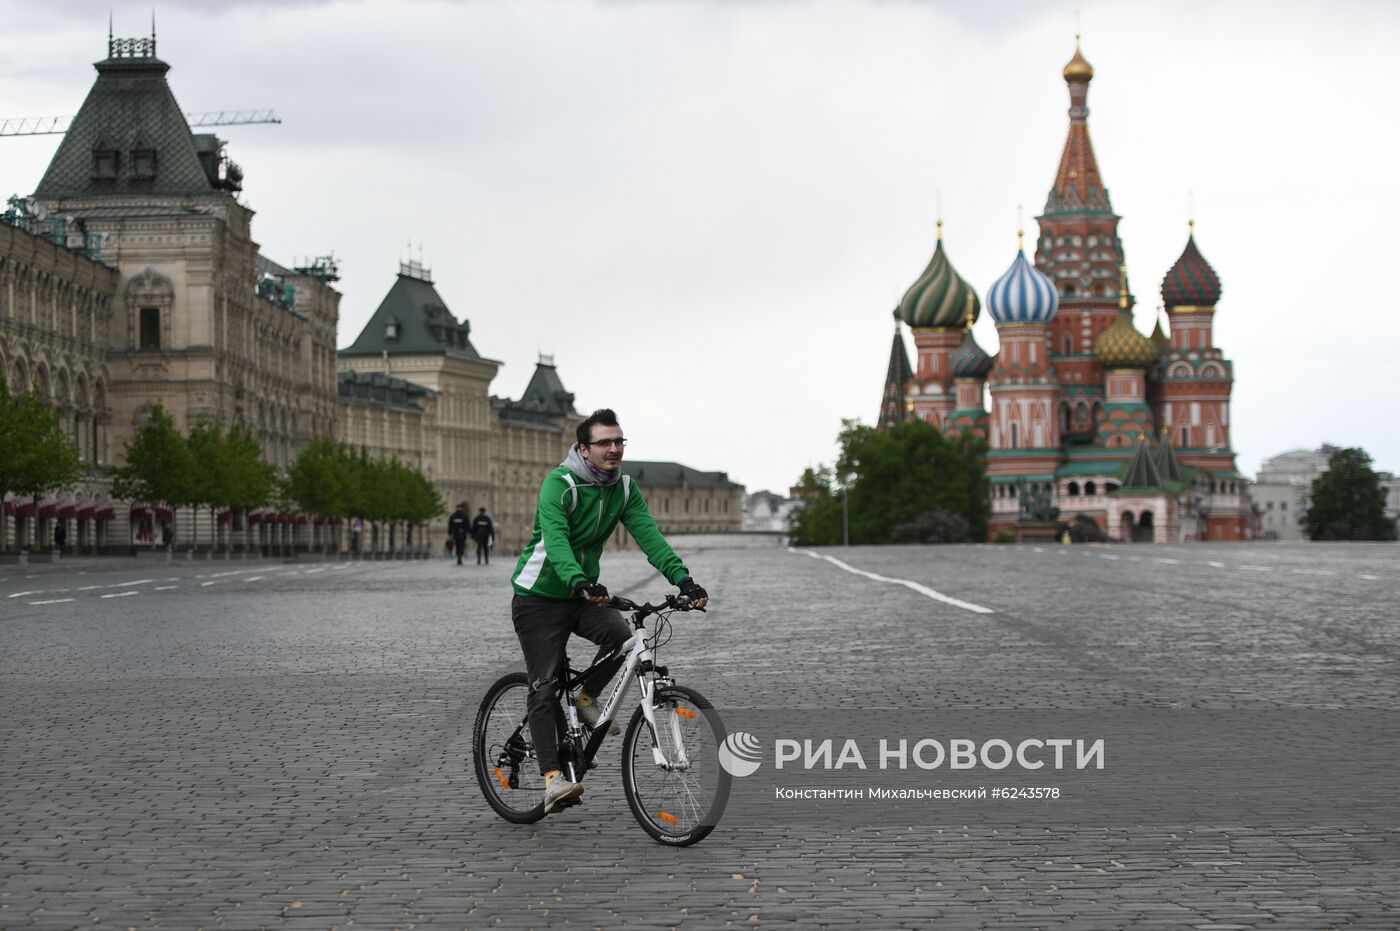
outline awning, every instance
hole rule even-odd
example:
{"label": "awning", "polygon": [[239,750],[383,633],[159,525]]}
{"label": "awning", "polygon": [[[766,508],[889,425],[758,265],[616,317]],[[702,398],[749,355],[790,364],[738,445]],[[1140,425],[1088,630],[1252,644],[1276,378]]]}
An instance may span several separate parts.
{"label": "awning", "polygon": [[78,507],[74,504],[63,505],[59,510],[58,516],[65,518],[70,518],[75,517],[78,513]]}
{"label": "awning", "polygon": [[292,522],[298,525],[304,525],[308,523],[308,519],[306,515],[302,514],[298,514],[292,518]]}
{"label": "awning", "polygon": [[150,509],[143,505],[137,505],[130,508],[130,519],[137,520],[142,519],[149,515]]}
{"label": "awning", "polygon": [[172,514],[171,509],[162,506],[155,509],[156,516],[160,519],[167,520],[171,518]]}
{"label": "awning", "polygon": [[114,520],[116,515],[114,508],[110,506],[97,510],[94,516],[98,520]]}
{"label": "awning", "polygon": [[96,515],[98,508],[94,505],[89,505],[78,509],[76,516],[80,518],[92,518]]}
{"label": "awning", "polygon": [[45,518],[57,516],[60,508],[58,502],[42,503],[39,509],[39,516]]}
{"label": "awning", "polygon": [[32,515],[34,511],[34,505],[32,500],[27,500],[19,503],[14,507],[13,512],[16,517],[28,517]]}

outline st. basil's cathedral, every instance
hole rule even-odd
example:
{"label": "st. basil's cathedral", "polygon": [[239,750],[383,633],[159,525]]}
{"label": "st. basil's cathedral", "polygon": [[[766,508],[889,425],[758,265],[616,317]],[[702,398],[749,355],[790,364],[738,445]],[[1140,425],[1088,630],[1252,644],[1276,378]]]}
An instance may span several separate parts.
{"label": "st. basil's cathedral", "polygon": [[[954,269],[944,249],[941,220],[933,258],[901,300],[880,419],[881,428],[915,416],[952,434],[967,430],[987,441],[993,534],[1038,535],[1057,521],[1093,520],[1110,539],[1163,542],[1245,539],[1250,507],[1230,443],[1231,363],[1213,343],[1212,324],[1222,285],[1191,235],[1160,287],[1169,327],[1145,336],[1133,325],[1133,305],[1118,224],[1091,145],[1086,101],[1093,70],[1076,43],[1075,55],[1063,70],[1070,97],[1070,126],[1058,170],[1041,216],[1032,265],[1021,243],[1007,270],[987,291],[986,307],[996,325],[1001,347],[994,357],[977,345],[971,329],[983,306],[976,291]],[[911,328],[918,360],[911,368],[899,328],[900,320]]]}

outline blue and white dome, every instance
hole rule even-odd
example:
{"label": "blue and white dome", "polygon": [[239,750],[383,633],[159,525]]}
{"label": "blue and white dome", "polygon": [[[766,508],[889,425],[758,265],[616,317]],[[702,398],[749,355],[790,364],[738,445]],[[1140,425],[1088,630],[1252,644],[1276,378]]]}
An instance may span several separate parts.
{"label": "blue and white dome", "polygon": [[1049,323],[1058,311],[1058,295],[1052,281],[1027,261],[1023,251],[1019,251],[1010,268],[992,285],[985,304],[996,324],[1027,323]]}

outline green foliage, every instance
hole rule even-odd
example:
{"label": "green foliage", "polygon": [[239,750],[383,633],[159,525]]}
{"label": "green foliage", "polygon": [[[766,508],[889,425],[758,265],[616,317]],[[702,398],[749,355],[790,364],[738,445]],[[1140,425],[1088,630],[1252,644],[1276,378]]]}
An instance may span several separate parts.
{"label": "green foliage", "polygon": [[1330,457],[1328,470],[1312,482],[1310,508],[1300,521],[1310,539],[1315,541],[1362,540],[1396,540],[1396,524],[1384,515],[1385,495],[1379,476],[1371,469],[1372,459],[1360,447],[1338,450]]}
{"label": "green foliage", "polygon": [[992,542],[996,544],[1012,544],[1016,542],[1016,534],[1012,530],[1003,528],[994,535]]}
{"label": "green foliage", "polygon": [[33,390],[18,397],[11,396],[4,380],[0,376],[0,499],[8,491],[20,496],[37,499],[49,492],[71,487],[82,480],[86,472],[76,448],[63,433],[59,415]]}
{"label": "green foliage", "polygon": [[177,430],[171,417],[160,404],[156,403],[144,425],[125,444],[125,465],[114,470],[113,495],[120,498],[175,507],[200,503],[199,492],[196,482],[196,462],[189,446]]}
{"label": "green foliage", "polygon": [[338,446],[321,438],[309,444],[291,465],[285,485],[288,498],[302,511],[318,517],[362,518],[371,521],[404,521],[422,523],[443,512],[445,507],[437,490],[423,474],[395,460],[382,461],[370,459],[363,451],[357,453],[344,446]]}
{"label": "green foliage", "polygon": [[918,420],[907,420],[883,432],[848,420],[839,438],[841,449],[835,469],[806,470],[797,486],[803,502],[794,515],[791,532],[796,543],[826,545],[841,543],[843,495],[848,494],[849,537],[852,544],[884,544],[900,540],[980,541],[986,538],[990,504],[984,462],[985,444],[965,434],[950,439],[935,427]]}

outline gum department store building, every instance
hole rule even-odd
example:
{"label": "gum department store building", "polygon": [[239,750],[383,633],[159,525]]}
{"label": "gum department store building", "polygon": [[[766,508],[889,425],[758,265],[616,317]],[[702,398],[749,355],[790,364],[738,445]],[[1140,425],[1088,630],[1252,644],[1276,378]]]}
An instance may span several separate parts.
{"label": "gum department store building", "polygon": [[[1054,526],[1052,506],[1061,520],[1092,519],[1110,538],[1135,541],[1243,540],[1249,527],[1250,506],[1230,443],[1231,363],[1213,343],[1212,324],[1222,285],[1190,235],[1181,256],[1162,281],[1161,294],[1170,328],[1144,336],[1133,325],[1133,305],[1118,226],[1088,135],[1087,92],[1094,71],[1077,47],[1063,73],[1070,95],[1068,136],[1034,241],[1034,265],[1021,249],[987,294],[986,307],[996,324],[1000,347],[992,357],[975,342],[970,327],[982,308],[976,291],[958,275],[946,256],[941,232],[931,261],[900,302],[880,418],[882,428],[912,415],[952,433],[967,430],[987,441],[992,507],[991,531],[1038,536]],[[910,366],[898,322],[910,326],[918,359]]]}
{"label": "gum department store building", "polygon": [[[289,269],[262,255],[252,236],[253,211],[240,201],[243,173],[216,135],[193,132],[172,93],[152,38],[111,40],[92,87],[31,198],[12,199],[0,225],[0,371],[14,394],[34,388],[53,405],[92,473],[81,488],[33,502],[7,496],[0,511],[0,551],[49,546],[55,521],[66,523],[69,549],[117,551],[156,540],[158,522],[173,521],[180,545],[201,544],[305,545],[313,539],[305,518],[264,508],[245,515],[211,515],[180,509],[174,514],[110,498],[110,469],[156,402],[164,406],[183,433],[201,419],[252,425],[271,464],[284,469],[313,437],[330,436],[377,457],[396,456],[434,481],[449,510],[460,502],[493,512],[497,547],[515,551],[527,540],[541,477],[564,458],[579,414],[552,361],[543,357],[520,400],[497,398],[488,389],[501,363],[477,354],[466,323],[450,313],[420,263],[406,263],[358,340],[341,353],[335,350],[340,297],[335,261],[321,257]],[[663,529],[670,533],[739,529],[741,487],[724,476],[666,463],[630,463]],[[380,549],[389,541],[379,528],[365,527],[364,546]],[[445,538],[445,514],[430,527],[429,541]]]}

